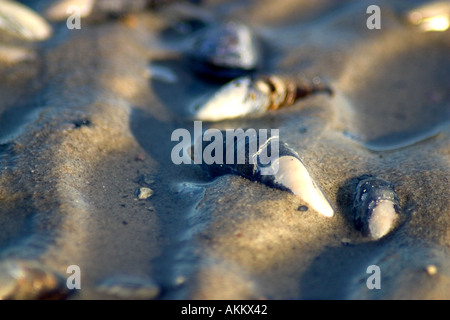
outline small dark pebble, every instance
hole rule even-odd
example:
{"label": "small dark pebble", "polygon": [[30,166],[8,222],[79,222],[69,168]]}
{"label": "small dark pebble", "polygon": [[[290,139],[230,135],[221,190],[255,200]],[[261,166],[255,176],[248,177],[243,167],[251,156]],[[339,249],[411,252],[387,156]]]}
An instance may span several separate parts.
{"label": "small dark pebble", "polygon": [[303,212],[304,212],[308,211],[308,207],[303,205],[301,206],[299,206],[297,210]]}
{"label": "small dark pebble", "polygon": [[125,221],[122,221],[123,226],[124,225],[127,225],[129,223]]}

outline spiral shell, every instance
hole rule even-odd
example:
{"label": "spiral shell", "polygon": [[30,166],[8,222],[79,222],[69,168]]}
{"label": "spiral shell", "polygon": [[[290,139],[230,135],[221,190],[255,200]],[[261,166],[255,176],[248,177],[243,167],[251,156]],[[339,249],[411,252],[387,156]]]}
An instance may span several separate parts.
{"label": "spiral shell", "polygon": [[[223,159],[219,159],[221,163],[211,163],[203,162],[200,164],[203,170],[213,177],[228,174],[237,174],[252,180],[261,182],[271,187],[291,192],[300,198],[321,215],[328,217],[333,216],[334,212],[329,202],[318,186],[314,181],[297,153],[285,143],[281,141],[278,136],[272,136],[268,138],[262,139],[254,133],[252,135],[249,128],[246,132],[238,133],[235,130],[236,137],[231,137],[224,131],[219,132],[227,139],[223,139]],[[201,136],[196,143],[202,146],[200,150],[203,152],[207,146],[204,140],[198,141],[203,138]],[[238,154],[244,152],[244,159],[239,160]],[[267,154],[277,155],[268,161]],[[231,151],[231,156],[227,153]]]}

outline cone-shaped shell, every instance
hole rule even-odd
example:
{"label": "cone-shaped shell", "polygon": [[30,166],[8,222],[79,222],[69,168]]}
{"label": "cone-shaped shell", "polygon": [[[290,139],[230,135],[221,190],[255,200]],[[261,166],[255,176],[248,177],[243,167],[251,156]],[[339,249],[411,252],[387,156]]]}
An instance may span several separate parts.
{"label": "cone-shaped shell", "polygon": [[398,219],[399,207],[399,202],[392,183],[372,176],[363,176],[360,180],[356,187],[352,210],[354,219],[355,227],[362,231],[363,235],[368,236],[374,239],[379,239],[389,233],[394,227]]}
{"label": "cone-shaped shell", "polygon": [[[221,163],[202,162],[201,166],[212,177],[230,173],[237,174],[253,180],[261,182],[269,186],[283,190],[286,190],[298,196],[314,210],[327,217],[333,216],[334,212],[328,200],[310,175],[297,153],[290,148],[287,144],[279,140],[279,136],[273,136],[267,139],[267,135],[262,141],[256,134],[249,134],[249,129],[244,133],[240,134],[236,134],[236,138],[227,139],[227,135],[225,131],[221,131],[223,138],[223,151]],[[196,143],[201,144],[202,148],[197,148],[197,150],[205,150],[209,144],[201,140],[201,136]],[[239,154],[243,153],[244,157],[239,160]],[[229,151],[233,152],[230,158]]]}

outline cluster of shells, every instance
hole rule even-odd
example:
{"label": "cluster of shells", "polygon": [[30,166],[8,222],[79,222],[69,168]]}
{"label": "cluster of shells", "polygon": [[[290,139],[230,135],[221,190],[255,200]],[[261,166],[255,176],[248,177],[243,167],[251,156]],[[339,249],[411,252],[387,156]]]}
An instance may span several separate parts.
{"label": "cluster of shells", "polygon": [[[203,77],[217,79],[224,82],[223,86],[212,94],[207,94],[190,108],[194,119],[213,122],[271,112],[275,114],[276,110],[293,105],[299,100],[313,94],[333,95],[333,91],[328,85],[320,81],[311,81],[283,75],[259,73],[263,58],[259,41],[250,28],[241,22],[233,21],[213,21],[190,36],[185,54],[189,58],[192,71]],[[0,28],[3,32],[26,41],[42,41],[51,37],[53,32],[51,24],[47,21],[62,21],[70,15],[68,8],[72,5],[82,8],[81,17],[89,17],[95,19],[106,19],[130,12],[156,7],[172,1],[140,0],[124,1],[90,0],[62,0],[52,1],[43,14],[45,18],[19,2],[8,0],[2,0],[0,4]],[[298,153],[280,140],[281,152],[276,162],[281,168],[277,173],[269,177],[261,175],[257,164],[246,163],[250,168],[251,174],[246,174],[242,166],[232,167],[222,170],[225,165],[210,165],[204,169],[213,176],[225,172],[232,172],[261,182],[273,187],[289,191],[300,197],[317,212],[328,217],[333,216],[334,210],[316,182],[310,175]],[[355,225],[365,235],[369,235],[375,239],[381,238],[391,230],[399,213],[399,203],[392,184],[374,177],[361,177],[353,192],[353,210]],[[448,17],[450,10],[447,3],[436,2],[431,5],[416,8],[406,15],[411,24],[420,24],[436,17]],[[20,55],[20,51],[2,47],[1,55]],[[274,141],[266,141],[259,144],[266,148]]]}
{"label": "cluster of shells", "polygon": [[[212,122],[266,113],[276,116],[277,109],[294,105],[299,99],[305,98],[312,94],[325,94],[330,96],[334,93],[331,87],[321,81],[313,81],[275,74],[259,74],[258,69],[261,63],[260,44],[248,26],[231,20],[231,22],[223,22],[206,27],[193,36],[190,42],[190,47],[187,51],[194,72],[206,77],[223,79],[226,83],[213,94],[207,94],[191,108],[194,119]],[[290,192],[299,197],[316,212],[326,217],[333,217],[334,209],[316,181],[311,176],[299,153],[277,137],[271,137],[264,141],[259,141],[259,137],[255,136],[246,140],[244,145],[246,157],[244,165],[226,164],[228,142],[224,139],[223,158],[221,164],[201,164],[202,169],[212,177],[232,173],[263,183],[269,186]],[[352,191],[353,206],[352,210],[355,226],[364,235],[376,240],[388,234],[395,226],[399,219],[399,202],[393,186],[390,182],[370,176],[359,177]],[[272,148],[276,142],[279,151],[278,158],[273,161],[273,174],[261,174],[266,168],[258,160],[260,154]],[[252,154],[249,146],[255,139],[260,148]],[[239,152],[237,143],[234,147],[233,154]]]}

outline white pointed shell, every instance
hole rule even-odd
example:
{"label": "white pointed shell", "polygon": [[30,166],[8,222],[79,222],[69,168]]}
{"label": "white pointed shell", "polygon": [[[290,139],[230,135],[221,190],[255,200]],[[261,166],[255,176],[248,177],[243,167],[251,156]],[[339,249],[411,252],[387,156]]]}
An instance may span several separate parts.
{"label": "white pointed shell", "polygon": [[15,1],[4,0],[0,2],[0,28],[11,34],[29,41],[40,41],[45,40],[51,36],[52,32],[51,26],[38,14],[29,8]]}
{"label": "white pointed shell", "polygon": [[373,239],[379,239],[389,233],[396,221],[398,216],[395,209],[392,201],[381,201],[375,206],[369,219],[368,224],[369,233]]}
{"label": "white pointed shell", "polygon": [[314,182],[305,166],[298,158],[291,156],[282,156],[274,161],[272,165],[276,173],[274,174],[275,182],[290,190],[308,204],[313,209],[319,213],[327,217],[333,217],[334,212],[330,204],[318,186]]}
{"label": "white pointed shell", "polygon": [[353,211],[355,227],[360,230],[364,236],[368,236],[375,240],[377,240],[388,234],[396,226],[400,211],[398,198],[394,189],[394,185],[391,183],[382,179],[371,176],[365,176],[360,178],[355,190],[352,211]]}
{"label": "white pointed shell", "polygon": [[242,116],[247,114],[261,112],[267,109],[270,105],[270,98],[268,95],[269,88],[264,88],[265,84],[262,82],[256,82],[250,77],[241,77],[230,82],[223,86],[214,94],[194,107],[195,118],[206,121],[218,121]]}

